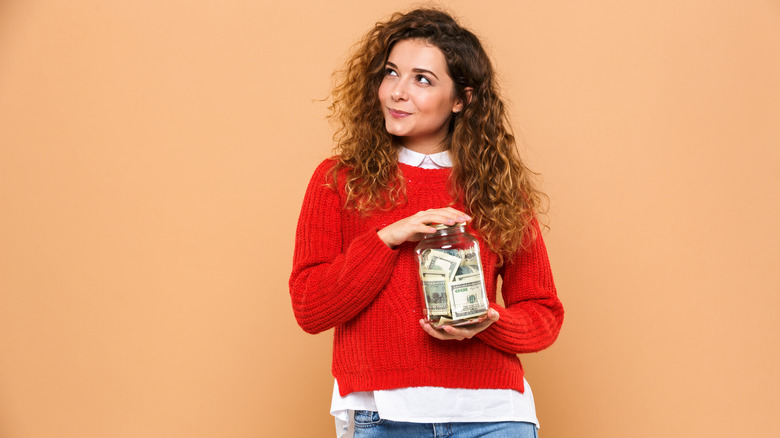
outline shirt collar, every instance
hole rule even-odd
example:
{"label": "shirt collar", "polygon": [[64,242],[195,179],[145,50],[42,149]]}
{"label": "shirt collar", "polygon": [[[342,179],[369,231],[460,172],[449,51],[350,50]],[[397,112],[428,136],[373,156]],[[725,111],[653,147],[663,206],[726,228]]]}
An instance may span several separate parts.
{"label": "shirt collar", "polygon": [[399,149],[398,161],[401,163],[426,169],[435,169],[448,168],[452,167],[452,162],[449,151],[447,150],[433,154],[427,155],[414,151],[402,146]]}

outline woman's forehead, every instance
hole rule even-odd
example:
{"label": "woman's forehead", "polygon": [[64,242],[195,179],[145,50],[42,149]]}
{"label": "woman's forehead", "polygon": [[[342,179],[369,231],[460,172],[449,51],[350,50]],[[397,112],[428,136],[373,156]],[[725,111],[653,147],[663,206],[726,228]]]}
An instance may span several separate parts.
{"label": "woman's forehead", "polygon": [[400,62],[420,62],[428,64],[430,66],[446,66],[446,60],[441,50],[436,46],[422,39],[409,39],[397,42],[393,47],[389,53],[388,60],[392,62],[394,59]]}

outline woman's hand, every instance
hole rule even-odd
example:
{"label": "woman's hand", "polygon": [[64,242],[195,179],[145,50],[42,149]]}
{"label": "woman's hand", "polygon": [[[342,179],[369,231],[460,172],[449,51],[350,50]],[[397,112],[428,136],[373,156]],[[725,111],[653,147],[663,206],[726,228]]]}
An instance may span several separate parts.
{"label": "woman's hand", "polygon": [[453,225],[460,222],[466,222],[472,218],[460,211],[450,207],[445,208],[432,209],[420,211],[413,215],[400,220],[389,225],[377,232],[378,236],[387,246],[392,248],[406,241],[418,241],[422,239],[423,234],[435,233],[436,229],[430,226],[431,223],[437,223],[449,225]]}
{"label": "woman's hand", "polygon": [[422,327],[430,336],[443,340],[459,340],[470,339],[480,332],[488,328],[493,323],[499,320],[499,313],[493,308],[489,309],[487,319],[479,323],[459,327],[445,326],[440,329],[435,328],[430,324],[421,319],[420,323]]}

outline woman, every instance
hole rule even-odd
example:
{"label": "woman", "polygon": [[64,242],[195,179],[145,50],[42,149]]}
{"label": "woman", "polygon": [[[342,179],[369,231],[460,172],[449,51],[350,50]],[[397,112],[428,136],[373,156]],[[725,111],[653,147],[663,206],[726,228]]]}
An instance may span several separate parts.
{"label": "woman", "polygon": [[[546,252],[536,218],[543,196],[530,181],[532,175],[519,158],[498,92],[491,64],[478,39],[444,12],[422,8],[379,23],[361,40],[333,92],[332,117],[338,124],[336,156],[323,162],[315,171],[305,195],[297,231],[290,291],[295,316],[302,329],[313,334],[335,327],[332,370],[335,378],[332,412],[340,423],[353,410],[355,436],[493,436],[536,436],[537,420],[532,396],[517,354],[539,351],[554,343],[562,324],[563,310],[554,286]],[[423,319],[414,248],[424,234],[436,231],[431,225],[467,222],[483,248],[481,259],[490,306],[487,320],[470,326],[434,328]],[[497,280],[500,275],[505,308],[496,303]]]}

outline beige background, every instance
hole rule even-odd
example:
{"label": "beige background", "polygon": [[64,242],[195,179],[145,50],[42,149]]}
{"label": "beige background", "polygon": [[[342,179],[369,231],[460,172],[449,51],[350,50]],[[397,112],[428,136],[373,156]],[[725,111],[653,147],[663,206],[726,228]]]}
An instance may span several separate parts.
{"label": "beige background", "polygon": [[[300,331],[292,317],[287,289],[295,224],[306,183],[316,164],[331,152],[331,129],[324,118],[330,75],[359,36],[376,21],[411,4],[380,1],[283,2],[179,0],[1,0],[0,5],[0,437],[330,437],[330,332],[312,337]],[[562,334],[551,350],[523,357],[537,400],[543,437],[780,437],[779,318],[780,293],[780,3],[775,0],[535,1],[453,1],[442,2],[482,37],[496,63],[518,132],[526,138],[523,151],[552,199],[547,240],[559,292],[568,312]]]}

